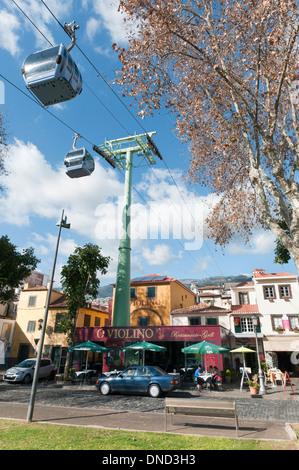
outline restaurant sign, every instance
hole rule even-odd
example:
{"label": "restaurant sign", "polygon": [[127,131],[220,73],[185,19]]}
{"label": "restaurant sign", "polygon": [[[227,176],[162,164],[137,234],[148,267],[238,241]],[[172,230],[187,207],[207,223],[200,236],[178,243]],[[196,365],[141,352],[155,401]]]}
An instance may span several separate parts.
{"label": "restaurant sign", "polygon": [[170,326],[168,327],[130,327],[78,328],[76,332],[76,339],[78,342],[90,340],[96,342],[103,341],[107,347],[122,347],[125,342],[151,341],[158,342],[178,341],[199,342],[205,340],[220,343],[220,326],[179,326],[174,327]]}

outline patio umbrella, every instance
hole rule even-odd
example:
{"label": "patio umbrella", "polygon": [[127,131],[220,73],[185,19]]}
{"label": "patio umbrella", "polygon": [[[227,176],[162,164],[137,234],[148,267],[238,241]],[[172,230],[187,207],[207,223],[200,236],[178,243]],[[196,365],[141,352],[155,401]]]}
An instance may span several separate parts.
{"label": "patio umbrella", "polygon": [[206,354],[223,354],[230,351],[228,350],[230,349],[225,348],[209,342],[207,341],[204,341],[197,343],[181,349],[182,352],[186,354],[191,353],[198,353],[203,355]]}
{"label": "patio umbrella", "polygon": [[256,351],[245,347],[243,346],[240,347],[230,351],[232,353],[242,353],[243,363],[243,369],[241,382],[240,387],[240,391],[242,391],[243,381],[244,381],[244,377],[246,374],[247,379],[249,379],[246,368],[245,358],[244,353],[256,353]]}
{"label": "patio umbrella", "polygon": [[197,343],[181,349],[185,354],[188,353],[213,354],[215,354],[229,352],[229,349],[222,347],[212,343],[206,341],[202,341],[202,342]]}
{"label": "patio umbrella", "polygon": [[[71,352],[76,350],[83,351],[91,351],[95,353],[99,353],[108,352],[109,350],[108,348],[104,347],[90,341],[86,341],[78,345],[68,348],[68,351]],[[87,371],[88,357],[88,353],[86,356],[86,369]]]}
{"label": "patio umbrella", "polygon": [[155,344],[144,341],[142,342],[135,343],[133,344],[122,348],[122,351],[125,351],[129,349],[136,350],[142,350],[143,352],[143,367],[145,364],[144,365],[145,360],[145,350],[148,350],[157,352],[166,351],[167,349],[166,347],[157,345]]}

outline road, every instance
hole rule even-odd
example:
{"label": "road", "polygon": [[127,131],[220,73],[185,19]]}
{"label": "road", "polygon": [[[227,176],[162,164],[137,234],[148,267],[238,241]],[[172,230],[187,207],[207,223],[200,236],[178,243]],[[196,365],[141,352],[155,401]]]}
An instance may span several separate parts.
{"label": "road", "polygon": [[[149,413],[164,413],[164,397],[158,398],[153,398],[146,396],[124,395],[117,394],[106,396],[101,395],[99,391],[93,386],[87,386],[73,385],[63,387],[53,384],[44,385],[40,382],[37,388],[35,403],[40,405],[99,409],[121,411],[125,411]],[[299,423],[299,401],[298,392],[296,397],[291,395],[289,388],[284,396],[281,389],[276,391],[269,390],[267,396],[254,399],[245,390],[241,395],[238,389],[232,389],[221,392],[213,392],[203,391],[200,398],[215,399],[232,399],[236,400],[239,418],[254,420],[258,419],[282,422]],[[0,384],[0,402],[12,402],[25,404],[29,404],[31,389],[31,385],[13,384],[9,384],[2,381]],[[188,397],[192,400],[199,396],[194,389],[182,389],[170,393],[168,396],[184,397]]]}

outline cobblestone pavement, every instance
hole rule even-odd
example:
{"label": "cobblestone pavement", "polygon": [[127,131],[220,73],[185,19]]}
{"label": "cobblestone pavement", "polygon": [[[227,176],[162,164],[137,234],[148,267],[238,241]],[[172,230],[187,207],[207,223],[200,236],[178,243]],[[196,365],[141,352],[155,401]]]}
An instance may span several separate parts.
{"label": "cobblestone pavement", "polygon": [[[106,396],[102,396],[95,386],[62,386],[52,383],[45,385],[39,383],[37,389],[35,403],[39,405],[69,407],[102,409],[120,411],[129,411],[149,413],[164,413],[165,398],[153,398],[146,396],[123,395],[117,394]],[[242,392],[235,388],[229,388],[216,392],[202,391],[200,397],[208,399],[232,399],[236,401],[239,417],[251,420],[264,420],[294,423],[299,423],[299,379],[295,387],[296,396],[294,396],[290,387],[288,386],[284,395],[282,387],[277,387],[277,389],[267,388],[267,396],[252,398],[247,389]],[[0,402],[19,403],[26,404],[30,402],[31,385],[10,384],[0,381]],[[171,393],[167,396],[184,397],[192,399],[198,398],[199,394],[193,386],[183,384],[182,388]]]}

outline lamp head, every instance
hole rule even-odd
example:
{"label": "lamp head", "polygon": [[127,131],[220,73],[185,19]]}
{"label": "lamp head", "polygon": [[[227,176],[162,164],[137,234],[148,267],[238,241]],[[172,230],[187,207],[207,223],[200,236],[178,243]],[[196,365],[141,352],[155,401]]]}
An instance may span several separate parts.
{"label": "lamp head", "polygon": [[59,226],[61,223],[61,227],[65,228],[70,229],[71,225],[70,223],[67,223],[67,216],[66,216],[63,218],[59,221],[58,221],[56,225]]}

